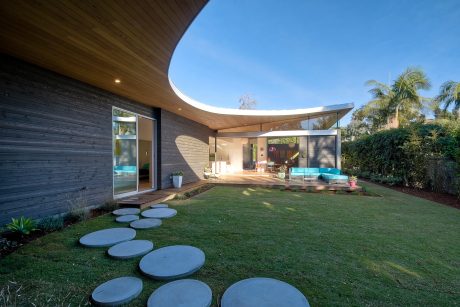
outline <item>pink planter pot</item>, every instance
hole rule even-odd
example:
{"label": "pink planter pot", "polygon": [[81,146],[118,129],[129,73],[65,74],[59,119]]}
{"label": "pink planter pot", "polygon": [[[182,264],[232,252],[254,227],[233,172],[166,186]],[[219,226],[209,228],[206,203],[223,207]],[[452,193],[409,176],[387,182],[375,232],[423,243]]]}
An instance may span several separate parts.
{"label": "pink planter pot", "polygon": [[349,181],[349,184],[351,188],[356,188],[356,181]]}

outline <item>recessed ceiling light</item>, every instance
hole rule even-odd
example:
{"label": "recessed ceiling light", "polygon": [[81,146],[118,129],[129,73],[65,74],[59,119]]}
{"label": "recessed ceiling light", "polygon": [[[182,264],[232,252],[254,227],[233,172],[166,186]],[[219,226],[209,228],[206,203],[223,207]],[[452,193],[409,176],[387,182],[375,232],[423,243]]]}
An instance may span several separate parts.
{"label": "recessed ceiling light", "polygon": [[121,81],[120,79],[115,79],[114,82],[118,84],[122,82]]}
{"label": "recessed ceiling light", "polygon": [[183,108],[178,108],[179,111],[183,110],[181,109]]}

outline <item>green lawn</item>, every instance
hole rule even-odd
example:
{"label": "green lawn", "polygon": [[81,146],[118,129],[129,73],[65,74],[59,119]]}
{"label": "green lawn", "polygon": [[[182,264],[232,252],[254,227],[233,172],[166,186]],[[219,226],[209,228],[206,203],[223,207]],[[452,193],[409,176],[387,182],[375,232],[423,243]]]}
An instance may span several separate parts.
{"label": "green lawn", "polygon": [[[427,201],[374,185],[366,186],[383,197],[316,194],[265,189],[217,187],[188,200],[170,202],[171,207],[178,209],[178,216],[166,221],[159,229],[138,231],[137,238],[152,240],[156,247],[178,244],[188,244],[201,248],[206,254],[206,265],[192,277],[207,283],[213,291],[213,299],[215,306],[226,288],[238,280],[256,276],[272,277],[288,282],[305,294],[311,305],[369,305],[374,306],[405,305],[445,306],[460,304],[460,210]],[[86,233],[104,228],[120,226],[111,215],[106,215],[46,236],[22,248],[0,261],[0,288],[10,284],[10,293],[21,287],[16,298],[19,305],[24,305],[24,301],[31,301],[38,305],[52,305],[85,304],[92,290],[99,284],[110,279],[124,275],[142,276],[144,289],[140,297],[132,305],[144,306],[151,291],[165,283],[155,281],[141,275],[137,267],[139,259],[121,261],[108,258],[104,249],[90,249],[79,246],[77,240]]]}

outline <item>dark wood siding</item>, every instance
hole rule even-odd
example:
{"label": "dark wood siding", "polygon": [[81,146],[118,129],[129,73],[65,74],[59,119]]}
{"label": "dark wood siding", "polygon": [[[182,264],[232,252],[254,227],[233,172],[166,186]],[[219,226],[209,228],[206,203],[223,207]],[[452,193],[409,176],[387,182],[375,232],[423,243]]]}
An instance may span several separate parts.
{"label": "dark wood siding", "polygon": [[79,195],[85,198],[89,205],[98,205],[112,198],[112,142],[111,121],[112,105],[150,117],[154,116],[152,108],[109,93],[105,91],[45,70],[4,55],[0,55],[0,132],[0,224],[7,222],[10,218],[23,215],[36,218],[64,212],[69,209],[69,201]]}
{"label": "dark wood siding", "polygon": [[186,183],[196,181],[203,178],[204,167],[208,165],[209,159],[209,137],[216,135],[214,131],[205,126],[162,109],[161,116],[161,155],[162,159],[161,166],[161,187],[166,188],[172,185],[170,177],[171,173],[177,171],[183,171],[184,175],[183,182]]}

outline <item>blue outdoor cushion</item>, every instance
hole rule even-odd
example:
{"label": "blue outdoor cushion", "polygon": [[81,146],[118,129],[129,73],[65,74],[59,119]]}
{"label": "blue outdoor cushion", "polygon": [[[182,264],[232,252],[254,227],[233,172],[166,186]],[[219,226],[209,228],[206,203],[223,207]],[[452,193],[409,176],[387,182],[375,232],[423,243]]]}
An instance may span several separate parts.
{"label": "blue outdoor cushion", "polygon": [[307,174],[314,173],[320,173],[320,169],[318,168],[303,168],[305,169],[305,173]]}
{"label": "blue outdoor cushion", "polygon": [[114,169],[115,171],[120,172],[131,173],[135,173],[137,169],[136,166],[115,166]]}
{"label": "blue outdoor cushion", "polygon": [[306,173],[305,176],[314,177],[315,176],[319,178],[321,175],[321,173]]}
{"label": "blue outdoor cushion", "polygon": [[320,168],[320,172],[323,173],[333,174],[340,175],[341,173],[341,171],[339,169],[335,168]]}
{"label": "blue outdoor cushion", "polygon": [[348,176],[344,175],[339,175],[326,173],[322,173],[322,178],[328,182],[331,181],[341,180],[342,181],[348,181]]}

